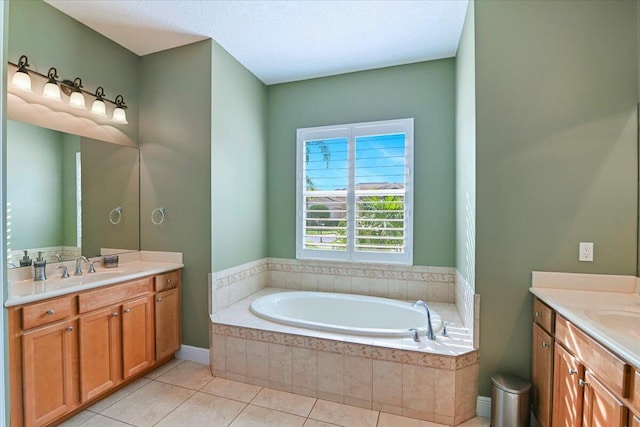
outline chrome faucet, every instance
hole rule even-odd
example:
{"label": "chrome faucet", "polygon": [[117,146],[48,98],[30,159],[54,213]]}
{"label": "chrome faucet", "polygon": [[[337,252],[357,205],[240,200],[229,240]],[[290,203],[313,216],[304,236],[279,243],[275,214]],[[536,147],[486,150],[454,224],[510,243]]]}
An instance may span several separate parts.
{"label": "chrome faucet", "polygon": [[424,301],[420,300],[419,300],[412,304],[413,307],[422,307],[425,309],[427,317],[427,326],[426,337],[431,340],[436,340],[436,337],[434,333],[431,319],[430,310],[428,306]]}
{"label": "chrome faucet", "polygon": [[88,273],[96,272],[93,266],[93,264],[88,258],[84,256],[81,256],[76,259],[76,265],[75,269],[74,276],[81,276],[83,273],[81,269],[81,262],[83,261],[87,262],[90,266]]}
{"label": "chrome faucet", "polygon": [[58,253],[56,253],[50,258],[53,260],[57,260],[58,262],[62,262],[63,260],[62,256]]}

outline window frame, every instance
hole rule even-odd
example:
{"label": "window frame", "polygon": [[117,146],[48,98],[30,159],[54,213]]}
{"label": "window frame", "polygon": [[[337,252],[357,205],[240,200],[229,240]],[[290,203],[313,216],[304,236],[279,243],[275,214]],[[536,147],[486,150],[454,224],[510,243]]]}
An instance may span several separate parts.
{"label": "window frame", "polygon": [[[305,128],[298,128],[296,134],[296,259],[375,263],[413,265],[413,211],[414,179],[414,118],[399,119],[326,126]],[[405,178],[404,199],[405,208],[404,253],[367,252],[355,250],[355,160],[355,140],[360,137],[400,133],[405,135]],[[313,249],[304,249],[304,190],[305,180],[304,173],[305,151],[305,141],[333,139],[334,138],[346,138],[348,150],[347,162],[348,166],[347,207],[347,247],[346,251]]]}

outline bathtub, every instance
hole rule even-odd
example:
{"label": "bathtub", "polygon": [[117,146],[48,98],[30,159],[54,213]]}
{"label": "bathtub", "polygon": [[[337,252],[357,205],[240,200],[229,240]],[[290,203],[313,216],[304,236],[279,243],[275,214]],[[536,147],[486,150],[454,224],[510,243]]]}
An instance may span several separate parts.
{"label": "bathtub", "polygon": [[[412,335],[411,328],[419,328],[422,337],[427,325],[427,317],[423,307],[414,308],[411,303],[383,298],[368,296],[325,292],[293,291],[291,292],[280,292],[261,296],[251,303],[250,310],[258,316],[276,322],[294,326],[326,331],[357,335],[385,337],[399,337]],[[441,316],[431,310],[431,319],[434,332],[442,328]]]}

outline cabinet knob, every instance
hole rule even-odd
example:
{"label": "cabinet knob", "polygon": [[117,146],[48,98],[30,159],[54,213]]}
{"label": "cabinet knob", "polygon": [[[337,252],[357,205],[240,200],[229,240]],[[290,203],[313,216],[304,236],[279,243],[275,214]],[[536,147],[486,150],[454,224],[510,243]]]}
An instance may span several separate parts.
{"label": "cabinet knob", "polygon": [[542,315],[542,313],[538,311],[535,312],[535,317],[541,317]]}
{"label": "cabinet knob", "polygon": [[578,383],[580,387],[588,386],[589,384],[589,383],[581,379],[579,379]]}
{"label": "cabinet knob", "polygon": [[163,298],[162,297],[158,297],[156,300],[157,302],[161,302]]}
{"label": "cabinet knob", "polygon": [[124,313],[130,313],[131,310],[128,308],[124,310]]}
{"label": "cabinet knob", "polygon": [[543,341],[541,344],[543,348],[545,348],[549,347],[549,344],[548,343]]}
{"label": "cabinet knob", "polygon": [[118,312],[113,312],[112,315],[113,317],[117,317],[119,315]]}
{"label": "cabinet knob", "polygon": [[577,371],[573,369],[569,368],[568,371],[569,375],[576,375],[577,373]]}
{"label": "cabinet knob", "polygon": [[54,314],[54,310],[52,309],[48,309],[46,312],[47,315],[52,315]]}
{"label": "cabinet knob", "polygon": [[172,282],[172,279],[168,279],[167,282],[169,284],[173,283]]}
{"label": "cabinet knob", "polygon": [[73,327],[71,326],[69,326],[64,329],[69,332],[73,331]]}

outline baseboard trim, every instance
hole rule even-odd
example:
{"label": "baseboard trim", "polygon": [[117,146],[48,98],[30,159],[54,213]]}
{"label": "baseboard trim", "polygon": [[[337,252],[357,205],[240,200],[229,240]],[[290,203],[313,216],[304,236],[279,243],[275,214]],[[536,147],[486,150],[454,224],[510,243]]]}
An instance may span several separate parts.
{"label": "baseboard trim", "polygon": [[187,345],[182,345],[179,351],[175,355],[176,358],[195,362],[203,364],[209,365],[210,361],[209,349],[205,348],[201,348]]}
{"label": "baseboard trim", "polygon": [[486,417],[490,417],[491,415],[491,397],[479,396],[478,395],[477,400],[476,415],[479,416]]}

